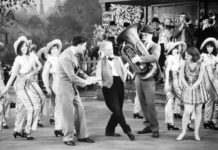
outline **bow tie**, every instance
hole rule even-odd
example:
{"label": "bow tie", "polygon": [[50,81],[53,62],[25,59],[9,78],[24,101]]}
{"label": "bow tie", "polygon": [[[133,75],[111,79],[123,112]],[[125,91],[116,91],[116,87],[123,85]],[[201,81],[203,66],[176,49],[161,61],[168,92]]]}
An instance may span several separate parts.
{"label": "bow tie", "polygon": [[108,60],[112,61],[114,58],[110,57],[108,57]]}

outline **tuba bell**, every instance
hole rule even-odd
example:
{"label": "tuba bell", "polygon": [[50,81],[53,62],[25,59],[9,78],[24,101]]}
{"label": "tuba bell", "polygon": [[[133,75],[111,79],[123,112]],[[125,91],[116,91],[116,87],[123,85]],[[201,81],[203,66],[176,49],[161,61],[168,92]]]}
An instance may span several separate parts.
{"label": "tuba bell", "polygon": [[117,41],[119,45],[119,49],[121,52],[121,54],[124,58],[129,64],[130,66],[139,78],[143,80],[153,77],[157,74],[158,70],[158,64],[156,63],[133,63],[132,60],[136,55],[141,56],[145,55],[143,56],[149,55],[149,54],[148,50],[147,50],[139,37],[138,31],[141,27],[141,25],[142,24],[138,23],[130,26],[120,33],[117,39]]}

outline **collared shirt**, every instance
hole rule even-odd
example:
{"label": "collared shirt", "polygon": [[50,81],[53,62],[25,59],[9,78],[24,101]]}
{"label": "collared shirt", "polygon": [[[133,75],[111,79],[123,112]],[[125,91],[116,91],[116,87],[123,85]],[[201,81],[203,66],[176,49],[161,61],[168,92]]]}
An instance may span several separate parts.
{"label": "collared shirt", "polygon": [[111,68],[112,74],[114,76],[119,76],[115,68],[114,63],[114,59],[112,60],[108,60],[108,62]]}

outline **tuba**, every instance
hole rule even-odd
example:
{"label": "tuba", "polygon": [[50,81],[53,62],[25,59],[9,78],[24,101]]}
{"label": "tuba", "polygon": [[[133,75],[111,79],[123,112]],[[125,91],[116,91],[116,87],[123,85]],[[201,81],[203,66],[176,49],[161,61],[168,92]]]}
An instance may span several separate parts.
{"label": "tuba", "polygon": [[[148,50],[147,50],[139,37],[138,30],[140,29],[141,25],[142,24],[138,23],[130,26],[120,33],[117,39],[117,41],[119,44],[119,50],[121,50],[121,54],[127,62],[128,62],[130,66],[139,78],[143,80],[153,77],[157,74],[158,70],[158,66],[157,62],[155,63],[133,63],[132,60],[136,55],[141,56],[145,55],[143,56],[149,55],[149,54]],[[120,46],[123,45],[125,46]]]}

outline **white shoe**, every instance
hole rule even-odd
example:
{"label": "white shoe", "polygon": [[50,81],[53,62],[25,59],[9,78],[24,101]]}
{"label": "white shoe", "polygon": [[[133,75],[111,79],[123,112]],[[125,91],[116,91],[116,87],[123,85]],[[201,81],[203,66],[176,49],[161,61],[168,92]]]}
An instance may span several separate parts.
{"label": "white shoe", "polygon": [[176,139],[177,141],[181,141],[184,137],[186,133],[181,133]]}

